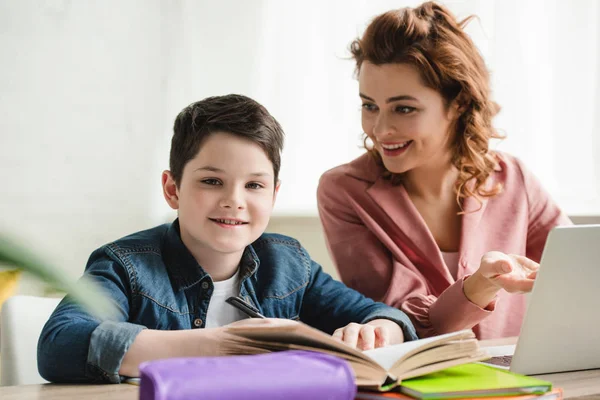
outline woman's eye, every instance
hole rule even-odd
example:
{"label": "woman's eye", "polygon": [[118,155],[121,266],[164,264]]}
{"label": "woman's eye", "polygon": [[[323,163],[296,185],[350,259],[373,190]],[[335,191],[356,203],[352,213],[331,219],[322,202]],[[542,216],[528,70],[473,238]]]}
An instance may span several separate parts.
{"label": "woman's eye", "polygon": [[263,188],[263,185],[260,184],[255,182],[251,182],[246,185],[246,188],[251,189],[259,189]]}
{"label": "woman's eye", "polygon": [[396,112],[403,114],[408,114],[414,111],[415,109],[414,107],[404,106],[399,106],[397,107],[396,108]]}
{"label": "woman's eye", "polygon": [[220,185],[221,183],[218,179],[210,178],[206,179],[201,180],[202,183],[209,185]]}
{"label": "woman's eye", "polygon": [[362,107],[365,111],[372,112],[377,110],[377,106],[373,104],[369,103],[364,103],[363,102]]}

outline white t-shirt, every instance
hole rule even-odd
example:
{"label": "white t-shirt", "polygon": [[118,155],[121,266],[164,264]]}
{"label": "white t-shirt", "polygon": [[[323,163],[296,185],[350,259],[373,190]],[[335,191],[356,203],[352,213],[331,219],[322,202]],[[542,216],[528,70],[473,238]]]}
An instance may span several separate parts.
{"label": "white t-shirt", "polygon": [[220,327],[239,320],[247,318],[245,314],[233,306],[225,302],[226,299],[231,296],[238,296],[240,291],[239,270],[230,278],[226,280],[217,282],[213,282],[214,289],[207,312],[205,328],[211,328]]}

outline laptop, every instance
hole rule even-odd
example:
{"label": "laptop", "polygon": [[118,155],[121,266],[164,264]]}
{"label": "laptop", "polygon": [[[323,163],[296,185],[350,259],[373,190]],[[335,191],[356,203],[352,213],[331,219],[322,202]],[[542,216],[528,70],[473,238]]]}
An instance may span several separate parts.
{"label": "laptop", "polygon": [[[510,371],[530,375],[600,368],[600,225],[578,225],[554,228],[548,236],[540,263],[540,268],[531,294],[521,330],[516,346],[501,346],[487,348],[492,356],[500,356],[500,361],[510,361]],[[498,358],[493,358],[490,363],[497,364]]]}

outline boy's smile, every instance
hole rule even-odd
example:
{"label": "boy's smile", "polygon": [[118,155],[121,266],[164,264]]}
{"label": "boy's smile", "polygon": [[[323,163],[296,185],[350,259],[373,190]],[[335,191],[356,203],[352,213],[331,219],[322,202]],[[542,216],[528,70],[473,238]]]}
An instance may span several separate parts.
{"label": "boy's smile", "polygon": [[249,223],[248,222],[236,219],[224,218],[208,218],[212,221],[221,226],[225,228],[231,228],[241,226]]}
{"label": "boy's smile", "polygon": [[262,148],[254,142],[229,133],[218,132],[212,134],[201,144],[198,154],[185,165],[179,187],[175,186],[168,170],[163,177],[167,199],[171,207],[178,210],[180,228],[182,241],[200,264],[215,280],[219,280],[219,272],[226,272],[224,278],[234,272],[245,248],[259,237],[265,230],[270,218],[276,195],[273,165]]}

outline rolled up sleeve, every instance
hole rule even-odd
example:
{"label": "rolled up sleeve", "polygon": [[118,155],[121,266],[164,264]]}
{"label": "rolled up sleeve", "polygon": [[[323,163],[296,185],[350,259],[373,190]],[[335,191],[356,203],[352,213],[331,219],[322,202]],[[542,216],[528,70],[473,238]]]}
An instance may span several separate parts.
{"label": "rolled up sleeve", "polygon": [[121,377],[118,372],[125,354],[137,336],[146,327],[139,325],[126,322],[105,321],[98,325],[91,335],[87,361],[88,365],[93,369],[99,369],[102,375],[111,383],[121,383]]}

